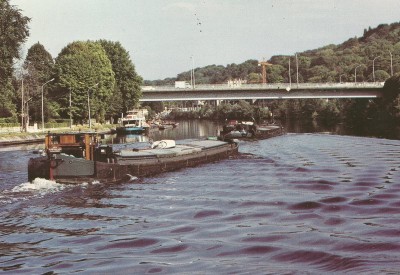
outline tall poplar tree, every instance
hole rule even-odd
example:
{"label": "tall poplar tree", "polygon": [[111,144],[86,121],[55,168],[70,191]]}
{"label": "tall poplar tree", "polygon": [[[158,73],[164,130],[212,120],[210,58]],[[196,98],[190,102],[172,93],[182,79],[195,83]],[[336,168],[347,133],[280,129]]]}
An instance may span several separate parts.
{"label": "tall poplar tree", "polygon": [[[52,57],[50,53],[38,42],[29,48],[24,64],[25,72],[26,70],[25,81],[26,86],[25,90],[29,95],[32,99],[30,106],[30,115],[34,121],[40,121],[41,117],[41,86],[49,80],[51,79],[54,67],[54,62]],[[44,89],[44,115],[47,119],[48,115],[48,111],[47,92],[46,94],[47,89]],[[49,84],[45,87],[48,88]]]}

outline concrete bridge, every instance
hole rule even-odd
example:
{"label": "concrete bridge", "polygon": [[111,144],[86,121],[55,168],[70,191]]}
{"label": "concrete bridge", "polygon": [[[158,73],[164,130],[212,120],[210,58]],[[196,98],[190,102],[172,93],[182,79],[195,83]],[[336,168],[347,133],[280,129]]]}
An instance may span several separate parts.
{"label": "concrete bridge", "polygon": [[374,98],[382,96],[383,82],[376,83],[366,82],[361,83],[305,83],[293,84],[285,83],[263,84],[252,84],[230,85],[226,84],[212,85],[197,85],[193,88],[182,89],[171,86],[146,86],[142,87],[143,97],[139,100],[143,102],[158,101],[213,100],[232,100],[247,99],[251,100],[262,99],[292,99],[321,98],[325,99],[334,98]]}

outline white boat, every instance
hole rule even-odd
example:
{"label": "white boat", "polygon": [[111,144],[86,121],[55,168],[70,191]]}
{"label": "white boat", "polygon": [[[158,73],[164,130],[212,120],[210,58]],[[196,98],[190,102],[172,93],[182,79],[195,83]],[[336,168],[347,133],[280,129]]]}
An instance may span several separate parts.
{"label": "white boat", "polygon": [[144,109],[135,109],[128,112],[126,116],[121,118],[121,126],[117,127],[116,129],[117,133],[122,134],[139,134],[146,133],[149,129],[150,126],[147,124],[145,116],[148,110]]}

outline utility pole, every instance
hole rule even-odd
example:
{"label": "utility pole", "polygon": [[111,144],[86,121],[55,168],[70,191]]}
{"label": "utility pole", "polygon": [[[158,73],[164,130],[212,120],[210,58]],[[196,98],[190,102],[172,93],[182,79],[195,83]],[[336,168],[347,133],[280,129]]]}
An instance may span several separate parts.
{"label": "utility pole", "polygon": [[41,107],[42,123],[42,132],[44,132],[44,86],[49,83],[55,80],[54,79],[54,78],[44,83],[41,87]]}
{"label": "utility pole", "polygon": [[289,56],[289,67],[288,71],[289,79],[289,85],[290,83],[289,87],[291,87],[291,59]]}
{"label": "utility pole", "polygon": [[375,60],[381,56],[378,56],[374,58],[373,61],[373,82],[375,82]]}
{"label": "utility pole", "polygon": [[191,59],[192,57],[192,74],[193,78],[192,76],[193,82],[193,84],[192,89],[195,89],[195,78],[194,63],[194,58],[192,55]]}
{"label": "utility pole", "polygon": [[299,85],[299,69],[298,60],[298,56],[296,52],[295,56],[296,62],[296,74],[297,84],[297,88]]}
{"label": "utility pole", "polygon": [[23,76],[22,74],[21,89],[22,94],[21,117],[21,132],[24,132],[25,130],[25,110],[24,106],[25,108],[24,99],[24,87]]}
{"label": "utility pole", "polygon": [[69,100],[69,107],[70,123],[70,128],[72,128],[72,108],[71,110],[72,104],[72,92],[70,89]]}
{"label": "utility pole", "polygon": [[98,83],[96,83],[96,84],[88,88],[87,92],[87,96],[88,110],[89,127],[90,129],[92,128],[91,121],[91,116],[90,101],[90,89],[91,89],[97,86],[98,85],[100,84]]}
{"label": "utility pole", "polygon": [[354,79],[354,83],[357,83],[357,68],[361,66],[362,65],[357,65],[355,68]]}
{"label": "utility pole", "polygon": [[339,82],[342,83],[342,76],[346,75],[345,74],[341,74],[339,77]]}
{"label": "utility pole", "polygon": [[[191,75],[191,86],[193,90],[193,60],[192,60]],[[193,56],[189,57],[192,59],[193,59]]]}

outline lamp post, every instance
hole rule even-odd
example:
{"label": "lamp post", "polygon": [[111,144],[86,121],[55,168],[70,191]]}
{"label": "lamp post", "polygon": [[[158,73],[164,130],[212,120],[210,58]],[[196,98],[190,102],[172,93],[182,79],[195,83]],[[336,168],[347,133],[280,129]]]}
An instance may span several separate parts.
{"label": "lamp post", "polygon": [[299,69],[298,60],[298,56],[296,52],[295,56],[296,62],[296,74],[297,84],[297,88],[299,85]]}
{"label": "lamp post", "polygon": [[21,132],[25,132],[25,113],[24,106],[25,108],[24,99],[24,85],[23,76],[22,74],[21,85],[21,97],[22,101],[21,106]]}
{"label": "lamp post", "polygon": [[191,56],[192,63],[191,78],[192,84],[191,82],[192,86],[192,89],[196,88],[195,87],[195,80],[194,65],[194,58],[195,57]]}
{"label": "lamp post", "polygon": [[355,67],[355,76],[354,80],[355,84],[357,81],[356,76],[357,78],[357,68],[361,66],[362,65],[359,65]]}
{"label": "lamp post", "polygon": [[374,64],[376,59],[380,57],[381,56],[378,56],[374,58],[373,61],[373,82],[375,82],[375,65]]}
{"label": "lamp post", "polygon": [[393,76],[393,59],[391,51],[389,51],[390,56],[390,60],[391,72],[391,76]]}
{"label": "lamp post", "polygon": [[[191,75],[191,86],[193,89],[193,64],[192,62]],[[193,60],[193,56],[189,57]]]}
{"label": "lamp post", "polygon": [[342,83],[342,76],[346,75],[345,74],[341,74],[339,77],[339,82]]}
{"label": "lamp post", "polygon": [[70,89],[69,100],[69,108],[70,124],[70,128],[72,128],[72,123],[73,125],[72,118],[72,92]]}
{"label": "lamp post", "polygon": [[289,83],[289,87],[291,87],[291,59],[289,55],[288,66],[288,71]]}
{"label": "lamp post", "polygon": [[41,107],[42,123],[42,132],[44,132],[44,86],[50,82],[54,81],[54,78],[44,83],[41,87]]}
{"label": "lamp post", "polygon": [[90,90],[91,89],[97,86],[100,83],[96,83],[96,84],[88,88],[87,94],[88,108],[88,113],[89,125],[90,130],[91,128],[91,119],[90,98],[89,94]]}

